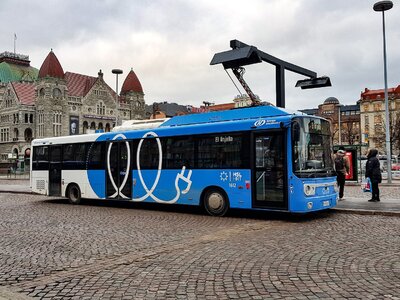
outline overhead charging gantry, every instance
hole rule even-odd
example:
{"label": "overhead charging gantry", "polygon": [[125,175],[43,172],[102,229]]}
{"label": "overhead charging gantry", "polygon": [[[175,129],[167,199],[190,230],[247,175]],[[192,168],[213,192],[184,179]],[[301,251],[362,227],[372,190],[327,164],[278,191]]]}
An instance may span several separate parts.
{"label": "overhead charging gantry", "polygon": [[303,89],[307,89],[331,86],[330,78],[326,76],[321,77],[317,77],[317,73],[307,69],[282,60],[260,50],[254,46],[250,46],[238,40],[231,40],[230,43],[232,50],[216,53],[209,65],[222,64],[225,70],[230,68],[252,101],[252,106],[260,105],[260,102],[247,84],[243,77],[244,72],[245,70],[243,66],[263,62],[263,61],[271,64],[276,67],[276,106],[279,107],[285,108],[285,70],[287,70],[309,77],[309,78],[298,81],[295,86]]}

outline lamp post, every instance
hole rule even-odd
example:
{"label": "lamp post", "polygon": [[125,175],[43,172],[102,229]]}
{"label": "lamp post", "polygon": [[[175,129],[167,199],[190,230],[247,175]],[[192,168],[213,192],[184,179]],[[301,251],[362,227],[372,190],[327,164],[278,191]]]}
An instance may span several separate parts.
{"label": "lamp post", "polygon": [[380,1],[375,3],[373,7],[374,11],[382,12],[383,34],[383,45],[384,67],[384,73],[385,95],[385,108],[386,130],[385,134],[386,136],[385,140],[386,142],[386,147],[387,167],[388,177],[387,179],[389,184],[392,183],[391,164],[391,158],[390,135],[390,128],[389,103],[388,97],[387,74],[386,50],[385,26],[385,16],[384,11],[391,9],[393,5],[392,1]]}
{"label": "lamp post", "polygon": [[118,126],[119,118],[119,108],[120,108],[118,96],[118,75],[122,74],[124,72],[120,69],[112,69],[112,73],[115,74],[116,74],[116,105],[117,109],[116,116],[116,124],[114,125]]}
{"label": "lamp post", "polygon": [[335,105],[338,107],[338,144],[340,145],[342,144],[341,133],[341,108],[343,105],[339,103]]}

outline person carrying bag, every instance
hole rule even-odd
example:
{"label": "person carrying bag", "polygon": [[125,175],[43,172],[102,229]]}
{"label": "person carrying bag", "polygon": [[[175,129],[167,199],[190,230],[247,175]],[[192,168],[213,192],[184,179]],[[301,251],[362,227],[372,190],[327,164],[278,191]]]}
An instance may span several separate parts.
{"label": "person carrying bag", "polygon": [[379,185],[382,181],[382,177],[380,167],[380,163],[377,157],[378,151],[375,149],[371,149],[368,151],[367,158],[366,169],[365,173],[365,177],[370,179],[371,183],[372,193],[372,198],[367,201],[372,202],[378,202],[380,201],[379,194]]}

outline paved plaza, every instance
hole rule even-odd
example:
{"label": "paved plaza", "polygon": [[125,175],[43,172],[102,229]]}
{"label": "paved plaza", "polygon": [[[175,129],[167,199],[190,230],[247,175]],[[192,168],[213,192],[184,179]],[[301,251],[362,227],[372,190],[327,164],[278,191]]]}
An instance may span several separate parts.
{"label": "paved plaza", "polygon": [[223,218],[209,217],[198,208],[94,201],[85,201],[83,205],[75,206],[68,204],[66,200],[35,195],[0,193],[0,226],[1,230],[0,251],[0,298],[13,299],[39,298],[44,299],[318,299],[399,299],[400,281],[400,216],[345,214],[338,211],[331,211],[301,216],[241,211],[233,211]]}

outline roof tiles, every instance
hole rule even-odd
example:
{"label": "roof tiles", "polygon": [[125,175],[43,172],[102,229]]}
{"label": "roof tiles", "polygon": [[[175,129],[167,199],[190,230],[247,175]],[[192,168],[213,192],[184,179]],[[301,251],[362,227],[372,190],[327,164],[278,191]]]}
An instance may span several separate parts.
{"label": "roof tiles", "polygon": [[60,63],[52,50],[50,52],[44,61],[39,71],[39,78],[50,77],[60,78],[64,78],[64,72],[62,67]]}
{"label": "roof tiles", "polygon": [[68,93],[71,96],[78,96],[82,97],[86,95],[90,90],[95,83],[97,79],[96,77],[89,76],[70,72],[66,72],[65,75],[65,79],[67,83]]}
{"label": "roof tiles", "polygon": [[12,85],[14,89],[18,99],[22,104],[27,105],[34,105],[35,99],[35,87],[34,83],[29,83],[13,82]]}
{"label": "roof tiles", "polygon": [[122,86],[121,90],[121,94],[125,94],[131,91],[143,93],[143,90],[140,82],[138,78],[133,70],[131,70],[128,74]]}

